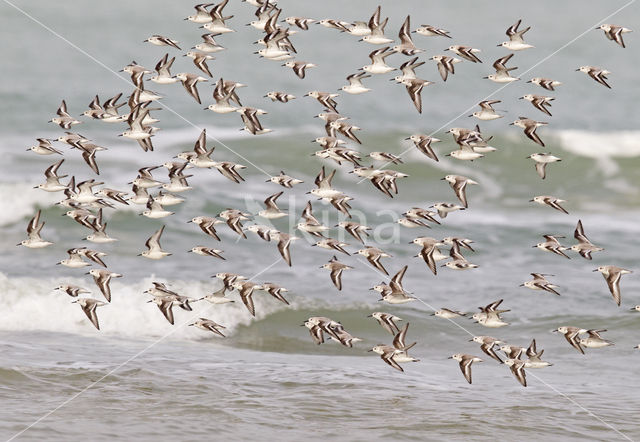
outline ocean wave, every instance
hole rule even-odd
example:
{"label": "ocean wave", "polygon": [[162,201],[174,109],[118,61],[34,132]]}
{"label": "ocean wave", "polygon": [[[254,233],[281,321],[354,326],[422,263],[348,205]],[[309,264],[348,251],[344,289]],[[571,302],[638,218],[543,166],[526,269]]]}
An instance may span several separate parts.
{"label": "ocean wave", "polygon": [[0,200],[4,206],[5,210],[0,211],[0,226],[12,224],[28,216],[33,216],[35,213],[34,209],[37,207],[46,207],[51,205],[60,200],[59,194],[51,193],[37,189],[33,189],[34,184],[18,183],[0,183]]}
{"label": "ocean wave", "polygon": [[[230,296],[236,302],[213,306],[206,301],[193,302],[190,313],[174,306],[175,325],[171,326],[166,320],[155,304],[145,302],[152,298],[143,293],[157,277],[153,276],[133,282],[124,283],[117,280],[111,282],[112,302],[97,309],[101,330],[96,330],[79,307],[71,303],[74,299],[62,292],[53,289],[62,283],[79,285],[93,292],[80,297],[93,297],[104,301],[100,292],[91,280],[75,278],[24,278],[10,278],[0,272],[0,331],[47,331],[92,336],[96,334],[140,339],[165,337],[171,340],[189,340],[194,341],[211,338],[201,330],[186,325],[196,319],[205,317],[223,325],[226,336],[232,336],[238,328],[262,321],[275,314],[285,311],[298,311],[300,317],[294,320],[301,323],[308,312],[320,310],[340,311],[361,308],[367,304],[330,304],[321,300],[292,295],[287,295],[290,305],[285,305],[263,292],[255,292],[253,297],[257,316],[252,318],[237,295],[232,292]],[[170,282],[170,287],[181,294],[198,299],[218,288],[219,282],[177,281]]]}
{"label": "ocean wave", "polygon": [[551,133],[559,139],[562,148],[567,151],[578,155],[593,158],[602,158],[606,157],[615,158],[628,158],[640,156],[640,131],[623,131],[599,132],[580,130],[559,130]]}

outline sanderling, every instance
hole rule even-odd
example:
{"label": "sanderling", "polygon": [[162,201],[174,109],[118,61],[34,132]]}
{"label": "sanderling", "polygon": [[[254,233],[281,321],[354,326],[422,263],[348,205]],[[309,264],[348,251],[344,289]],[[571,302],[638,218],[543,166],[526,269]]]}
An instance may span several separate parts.
{"label": "sanderling", "polygon": [[181,50],[177,43],[177,41],[170,38],[159,35],[153,35],[142,42],[148,42],[155,45],[160,46],[170,46],[179,50]]}
{"label": "sanderling", "polygon": [[277,247],[284,261],[291,267],[292,263],[291,264],[290,246],[291,242],[299,239],[298,237],[282,232],[276,230],[272,230],[268,232],[269,238],[278,241]]}
{"label": "sanderling", "polygon": [[486,121],[502,118],[504,116],[498,114],[493,107],[494,104],[501,103],[501,100],[484,100],[477,104],[482,109],[473,113],[468,117],[475,117],[481,120]]}
{"label": "sanderling", "polygon": [[549,153],[536,153],[526,157],[535,161],[535,165],[536,171],[541,178],[545,180],[546,174],[546,165],[554,162],[561,161],[561,158],[555,156]]}
{"label": "sanderling", "polygon": [[575,70],[585,73],[590,77],[597,82],[610,89],[612,88],[607,82],[607,75],[611,74],[611,72],[607,70],[592,66],[582,66]]}
{"label": "sanderling", "polygon": [[546,276],[554,276],[540,273],[530,273],[533,279],[520,284],[521,287],[526,287],[533,290],[541,290],[549,292],[560,296],[560,294],[554,289],[559,287],[551,283],[546,279]]}
{"label": "sanderling", "polygon": [[72,125],[80,124],[80,121],[70,116],[70,115],[67,111],[67,107],[64,99],[61,104],[57,111],[58,118],[57,116],[48,121],[52,122],[58,125],[65,130],[69,130]]}
{"label": "sanderling", "polygon": [[457,45],[453,45],[444,50],[446,51],[448,50],[453,52],[459,56],[465,59],[474,63],[483,63],[475,54],[481,51],[480,50],[467,46]]}
{"label": "sanderling", "polygon": [[580,338],[579,340],[580,344],[586,348],[601,348],[614,345],[614,343],[605,339],[601,337],[600,333],[606,332],[608,330],[604,329],[598,330],[590,329],[585,332],[589,335],[585,338]]}
{"label": "sanderling", "polygon": [[591,253],[605,250],[604,249],[596,246],[589,241],[584,232],[581,220],[579,220],[577,224],[576,228],[574,232],[574,237],[578,242],[578,244],[572,245],[570,249],[577,252],[584,258],[590,260],[592,260]]}
{"label": "sanderling", "polygon": [[536,196],[528,202],[535,202],[541,205],[546,205],[563,213],[568,214],[568,212],[559,204],[567,201],[552,196],[543,195],[539,196]]}
{"label": "sanderling", "polygon": [[494,346],[505,342],[490,336],[474,336],[469,342],[475,342],[479,344],[482,351],[500,363],[503,363],[502,359],[495,353]]}
{"label": "sanderling", "polygon": [[393,51],[401,53],[408,56],[412,56],[416,54],[424,51],[422,49],[418,49],[414,44],[411,37],[410,24],[410,17],[408,14],[400,29],[398,36],[402,44],[391,47]]}
{"label": "sanderling", "polygon": [[477,362],[483,362],[483,360],[475,356],[467,354],[458,353],[449,357],[449,359],[453,359],[459,362],[460,369],[468,383],[471,384],[472,382],[472,376],[471,367],[472,363]]}
{"label": "sanderling", "polygon": [[581,353],[584,354],[584,351],[581,345],[579,335],[587,332],[587,330],[571,326],[561,326],[551,332],[557,332],[562,333],[569,344],[576,349]]}
{"label": "sanderling", "polygon": [[505,365],[509,366],[512,373],[520,383],[522,385],[525,387],[527,386],[526,379],[526,374],[524,370],[525,365],[525,361],[519,359],[513,358],[507,358],[504,362]]}
{"label": "sanderling", "polygon": [[372,76],[363,71],[358,73],[352,74],[346,77],[346,79],[350,84],[343,86],[338,90],[340,90],[353,95],[360,94],[370,91],[371,89],[366,87],[362,84],[362,80],[366,78],[370,78]]}
{"label": "sanderling", "polygon": [[506,67],[506,63],[512,58],[514,54],[513,53],[506,56],[500,58],[496,60],[492,65],[496,72],[495,74],[491,74],[483,78],[485,78],[497,83],[508,83],[519,80],[519,77],[514,77],[510,75],[510,71],[518,69],[517,67]]}
{"label": "sanderling", "polygon": [[566,258],[569,259],[571,258],[565,254],[564,251],[569,249],[569,248],[562,246],[558,240],[558,238],[565,238],[564,236],[556,235],[542,235],[546,241],[542,243],[538,243],[531,247],[540,249],[544,251],[553,253]]}
{"label": "sanderling", "polygon": [[210,256],[225,260],[225,258],[220,254],[224,252],[223,251],[218,249],[215,249],[204,246],[196,246],[186,252],[189,252],[194,253],[203,256]]}
{"label": "sanderling", "polygon": [[606,281],[609,289],[614,299],[618,306],[620,306],[621,300],[621,294],[619,285],[622,274],[629,274],[633,272],[613,265],[604,265],[606,266],[601,266],[592,271],[594,272],[598,271],[602,274]]}
{"label": "sanderling", "polygon": [[405,342],[406,334],[409,326],[408,322],[395,336],[393,342],[393,346],[383,345],[378,345],[369,350],[380,355],[381,359],[386,363],[397,370],[404,371],[402,367],[398,364],[405,362],[418,362],[419,360],[410,356],[407,351],[417,344],[415,342],[407,346]]}
{"label": "sanderling", "polygon": [[534,46],[525,43],[523,37],[524,33],[530,30],[531,27],[528,27],[522,30],[518,30],[518,28],[521,23],[521,18],[515,24],[511,26],[506,30],[506,34],[510,40],[502,43],[497,46],[502,47],[514,51],[518,51],[523,50],[534,47]]}
{"label": "sanderling", "polygon": [[523,128],[525,134],[528,138],[544,147],[544,143],[536,133],[536,130],[538,127],[547,125],[549,123],[543,122],[539,122],[529,118],[525,117],[520,117],[509,125],[514,125]]}
{"label": "sanderling", "polygon": [[138,255],[147,258],[157,260],[171,255],[172,254],[162,250],[160,243],[160,238],[164,230],[165,226],[164,225],[154,233],[145,243],[145,247],[149,248]]}
{"label": "sanderling", "polygon": [[554,97],[544,96],[533,94],[527,94],[519,98],[530,102],[537,109],[550,116],[552,115],[546,106],[551,106],[550,102],[554,100]]}
{"label": "sanderling", "polygon": [[353,267],[349,266],[338,261],[337,257],[333,256],[331,260],[327,263],[321,266],[320,268],[330,270],[330,276],[333,283],[339,291],[342,290],[342,282],[341,278],[343,270],[353,269]]}
{"label": "sanderling", "polygon": [[79,298],[71,302],[74,303],[78,303],[86,315],[97,329],[100,330],[98,319],[96,312],[96,307],[107,305],[107,303],[97,300],[90,298]]}
{"label": "sanderling", "polygon": [[377,320],[378,323],[387,331],[391,334],[395,335],[401,331],[395,322],[396,321],[400,321],[403,319],[389,313],[379,312],[375,312],[367,317],[371,317]]}
{"label": "sanderling", "polygon": [[202,231],[206,234],[220,241],[219,237],[214,226],[217,224],[221,224],[225,222],[216,218],[203,216],[197,216],[186,222],[189,223],[193,223],[199,226]]}
{"label": "sanderling", "polygon": [[562,82],[546,78],[540,77],[535,77],[530,80],[526,82],[538,85],[545,89],[553,91],[555,90],[555,87],[562,85]]}
{"label": "sanderling", "polygon": [[190,326],[195,326],[205,331],[210,331],[222,337],[226,336],[219,330],[220,328],[224,329],[225,327],[211,320],[204,318],[200,318],[192,323],[188,324]]}
{"label": "sanderling", "polygon": [[26,229],[28,238],[20,242],[17,246],[24,246],[30,248],[44,248],[54,243],[52,242],[41,239],[40,233],[45,224],[45,222],[40,223],[40,218],[41,212],[39,209],[36,214],[30,221]]}
{"label": "sanderling", "polygon": [[382,250],[378,248],[372,246],[368,246],[362,249],[361,249],[356,252],[357,254],[365,257],[372,266],[387,275],[389,274],[380,261],[382,257],[391,257],[392,255],[388,254]]}
{"label": "sanderling", "polygon": [[632,30],[628,28],[616,25],[610,24],[603,24],[596,28],[596,30],[603,30],[606,37],[610,40],[615,41],[619,45],[624,48],[626,47],[623,38],[623,34],[626,33],[632,32]]}
{"label": "sanderling", "polygon": [[280,210],[277,205],[276,200],[283,194],[283,190],[266,198],[264,202],[266,209],[258,212],[258,216],[268,219],[276,219],[281,218],[287,216],[287,213]]}
{"label": "sanderling", "polygon": [[446,180],[454,191],[456,195],[461,202],[465,208],[468,208],[468,204],[465,191],[467,185],[477,185],[477,182],[469,178],[463,176],[457,175],[447,175],[441,180]]}

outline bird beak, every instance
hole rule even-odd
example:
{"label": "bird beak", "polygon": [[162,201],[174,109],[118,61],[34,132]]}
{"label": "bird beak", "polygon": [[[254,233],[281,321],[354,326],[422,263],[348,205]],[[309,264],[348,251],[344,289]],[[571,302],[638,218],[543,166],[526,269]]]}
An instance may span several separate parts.
{"label": "bird beak", "polygon": [[532,81],[530,80],[525,83],[532,83]]}
{"label": "bird beak", "polygon": [[529,200],[529,202],[534,202],[534,199],[530,199],[532,200]]}
{"label": "bird beak", "polygon": [[501,45],[503,44],[499,44],[495,46],[500,47],[503,46]]}
{"label": "bird beak", "polygon": [[453,357],[451,356],[446,359],[453,359]]}
{"label": "bird beak", "polygon": [[513,121],[512,123],[509,123],[509,125],[514,125]]}
{"label": "bird beak", "polygon": [[525,286],[524,285],[524,284],[520,284],[519,287]]}
{"label": "bird beak", "polygon": [[472,342],[475,340],[471,339],[467,342]]}
{"label": "bird beak", "polygon": [[490,77],[487,76],[485,76],[481,78],[485,79],[488,79]]}
{"label": "bird beak", "polygon": [[444,51],[448,51],[450,49],[446,48],[448,49],[444,49]]}
{"label": "bird beak", "polygon": [[517,99],[524,99],[524,97],[520,97]]}
{"label": "bird beak", "polygon": [[576,69],[575,71],[580,71],[580,69]]}

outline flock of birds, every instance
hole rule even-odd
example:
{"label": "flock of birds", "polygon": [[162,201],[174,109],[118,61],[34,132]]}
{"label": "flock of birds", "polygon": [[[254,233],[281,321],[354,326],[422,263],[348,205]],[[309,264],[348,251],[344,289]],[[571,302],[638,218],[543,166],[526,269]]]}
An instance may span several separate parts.
{"label": "flock of birds", "polygon": [[[244,165],[212,159],[214,147],[208,148],[206,130],[202,131],[192,150],[185,151],[160,166],[142,167],[131,183],[131,192],[106,187],[94,178],[61,183],[63,158],[45,170],[46,181],[36,187],[46,192],[63,192],[65,198],[57,204],[68,209],[65,215],[89,231],[85,239],[98,245],[117,241],[109,235],[103,211],[114,210],[117,205],[144,205],[141,215],[155,220],[174,214],[165,208],[185,201],[179,194],[190,190],[188,169],[215,169],[232,182],[241,184]],[[373,75],[384,75],[399,70],[386,64],[386,58],[398,53],[410,58],[399,67],[402,74],[389,79],[404,86],[418,113],[422,111],[421,92],[433,82],[418,78],[414,70],[425,63],[417,58],[424,51],[415,46],[411,35],[451,40],[448,30],[425,24],[411,31],[409,15],[399,29],[399,44],[384,33],[389,18],[382,18],[380,5],[367,21],[314,20],[306,17],[288,17],[280,21],[281,9],[271,0],[245,0],[256,8],[256,20],[247,24],[265,33],[256,43],[265,46],[254,53],[291,69],[301,80],[315,64],[298,59],[291,37],[297,32],[307,31],[312,23],[360,38],[360,42],[382,46],[369,54],[372,63],[349,76],[339,91],[356,95],[371,91],[362,82]],[[101,103],[97,95],[82,116],[110,123],[127,124],[128,128],[118,135],[138,142],[143,151],[153,151],[152,139],[157,132],[154,103],[163,96],[146,88],[148,80],[161,86],[181,82],[188,94],[200,105],[199,84],[213,77],[207,63],[215,58],[210,54],[225,50],[214,38],[235,31],[226,24],[233,17],[223,15],[227,0],[217,4],[199,4],[187,19],[209,32],[185,54],[202,73],[170,73],[176,57],[165,54],[155,66],[155,73],[134,62],[121,69],[130,75],[134,88],[126,103],[119,103],[122,92]],[[337,93],[312,90],[305,95],[319,102],[323,111],[316,116],[323,121],[326,134],[314,140],[322,147],[314,156],[353,167],[349,172],[370,183],[388,198],[398,193],[397,180],[409,176],[384,167],[403,162],[400,156],[385,152],[371,152],[367,157],[383,166],[362,166],[362,154],[346,143],[362,144],[356,134],[360,129],[338,112]],[[242,225],[255,217],[271,221],[288,215],[276,203],[285,190],[304,183],[283,171],[266,181],[286,188],[264,199],[265,210],[252,214],[231,207],[214,216],[204,215],[189,219],[208,237],[221,241],[216,228],[224,223],[242,239],[251,231],[267,242],[274,241],[284,261],[291,267],[290,244],[299,237],[262,224]],[[192,311],[191,303],[202,300],[215,304],[234,302],[226,294],[235,290],[251,315],[255,316],[254,293],[262,290],[287,305],[286,288],[271,282],[258,283],[236,273],[216,273],[222,288],[200,299],[183,296],[159,281],[145,291],[170,324],[174,324],[173,306]],[[323,165],[309,194],[332,205],[344,217],[333,227],[343,229],[363,246],[358,252],[378,273],[389,275],[382,260],[392,256],[369,242],[370,227],[350,220],[351,197],[331,186],[336,170],[327,172]],[[91,291],[68,283],[56,288],[72,296],[95,327],[99,329],[97,309],[111,301],[110,281],[123,275],[108,271],[103,252],[85,247],[69,248],[68,257],[57,264],[76,269],[96,266],[88,271],[106,301],[80,296]],[[66,131],[56,139],[37,138],[38,144],[27,149],[41,156],[64,154],[52,142],[63,143],[78,151],[93,173],[100,175],[96,154],[106,149],[70,129],[82,122],[70,115],[64,100],[52,121]],[[436,238],[421,236],[412,241],[430,271],[437,275],[438,261],[451,270],[470,270],[476,268],[461,252],[474,252],[473,240],[458,237]],[[473,336],[483,352],[496,361],[507,366],[522,385],[526,386],[525,370],[552,365],[541,358],[544,350],[537,350],[535,338],[528,347],[513,346],[493,336]],[[347,244],[329,236],[331,228],[314,217],[312,202],[308,201],[296,229],[315,238],[313,245],[336,253],[321,269],[329,271],[330,278],[338,291],[342,290],[343,272],[354,268],[339,261],[337,254],[350,255]],[[443,178],[451,187],[460,204],[438,202],[427,208],[409,208],[397,222],[405,228],[426,228],[439,223],[452,212],[468,208],[467,187],[478,183],[464,176],[447,175]],[[256,136],[270,131],[259,119],[266,111],[241,104],[239,89],[247,85],[221,78],[214,83],[213,103],[204,108],[219,114],[239,113],[246,131]],[[400,364],[419,361],[408,353],[415,343],[405,343],[409,323],[399,328],[400,317],[383,311],[369,315],[394,337],[391,345],[377,345],[370,349],[395,370],[404,371]],[[452,128],[448,131],[459,148],[448,155],[459,160],[474,161],[495,150],[476,124],[475,128]],[[507,67],[515,52],[534,48],[523,39],[529,28],[520,29],[521,19],[505,31],[510,40],[497,45],[512,52],[492,63],[496,73],[484,77],[499,84],[520,80],[511,74],[517,67]],[[548,234],[534,247],[569,259],[568,250],[590,261],[592,253],[604,250],[590,242],[579,219],[574,234],[577,243],[568,247],[559,242],[565,236]],[[349,348],[362,339],[353,336],[337,321],[320,316],[308,318],[304,323],[316,345],[332,339]],[[444,50],[452,54],[431,56],[444,83],[455,71],[455,64],[481,63],[478,48],[454,44]],[[614,344],[600,336],[605,331],[562,325],[556,329],[578,352]],[[418,300],[403,288],[406,265],[391,278],[371,288],[390,306]],[[501,299],[480,308],[471,318],[484,327],[497,328],[509,325],[500,315],[510,311],[501,307]],[[620,278],[631,271],[607,264],[594,269],[602,274],[616,303],[620,305]],[[44,225],[39,211],[27,225],[28,238],[18,245],[39,249],[53,244],[40,236]],[[140,257],[156,260],[172,255],[161,247],[164,225],[147,240]],[[438,139],[421,133],[407,137],[420,152],[435,162],[439,160],[432,146]],[[522,116],[511,124],[522,128],[527,137],[541,146],[545,145],[535,129],[548,123]],[[532,279],[521,284],[526,288],[561,295],[544,273],[531,273]],[[493,108],[498,99],[479,102],[480,110],[470,115],[484,122],[504,117]],[[548,152],[530,154],[540,178],[545,179],[547,164],[562,160]],[[483,361],[475,355],[458,353],[449,357],[457,361],[466,380],[471,383],[471,364]],[[605,23],[599,27],[608,39],[625,48],[623,37],[630,29]],[[554,97],[531,93],[521,97],[547,116]],[[584,65],[577,69],[609,89],[606,69]],[[205,317],[188,324],[224,337],[224,326]],[[182,52],[178,41],[155,34],[144,42]],[[541,195],[530,200],[568,214],[558,197]],[[199,245],[188,251],[195,254],[225,260],[222,250]],[[532,78],[527,82],[552,92],[563,83],[549,78]],[[296,98],[293,94],[272,90],[263,97],[284,104]],[[449,320],[468,315],[451,308],[441,308],[432,315]],[[152,174],[164,166],[168,173],[168,182]],[[129,113],[118,113],[127,104]],[[441,253],[442,247],[449,247],[449,253]]]}

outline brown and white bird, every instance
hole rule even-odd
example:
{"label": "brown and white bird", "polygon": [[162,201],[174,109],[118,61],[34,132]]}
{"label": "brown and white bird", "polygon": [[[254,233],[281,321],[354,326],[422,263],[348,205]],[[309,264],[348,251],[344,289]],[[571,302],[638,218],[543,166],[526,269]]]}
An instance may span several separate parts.
{"label": "brown and white bird", "polygon": [[410,17],[408,14],[400,29],[398,36],[400,40],[400,44],[392,47],[393,51],[401,53],[408,56],[412,56],[425,51],[419,49],[415,46],[411,37],[410,22]]}
{"label": "brown and white bird", "polygon": [[551,106],[551,101],[556,99],[553,97],[534,94],[526,94],[518,99],[523,99],[530,102],[535,108],[548,115],[552,117],[552,115],[546,106]]}
{"label": "brown and white bird", "polygon": [[462,62],[462,60],[455,57],[451,57],[443,55],[435,55],[430,58],[430,60],[436,61],[438,71],[443,81],[447,82],[448,74],[455,74],[454,64]]}
{"label": "brown and white bird", "polygon": [[70,115],[67,111],[67,105],[64,99],[61,104],[57,111],[57,116],[48,121],[52,122],[58,125],[65,130],[69,130],[72,125],[76,125],[82,123],[80,121],[70,116]]}
{"label": "brown and white bird", "polygon": [[584,258],[590,260],[592,260],[591,253],[596,252],[603,251],[604,249],[595,245],[589,241],[584,232],[583,225],[580,219],[577,224],[576,228],[574,232],[574,238],[579,242],[570,247],[571,250],[577,252]]}
{"label": "brown and white bird", "polygon": [[397,316],[388,313],[380,312],[375,312],[367,317],[371,317],[377,320],[380,325],[387,331],[391,334],[395,335],[401,331],[395,322],[403,320]]}
{"label": "brown and white bird", "polygon": [[480,50],[472,47],[459,45],[454,45],[444,50],[446,51],[448,50],[453,52],[466,60],[470,61],[474,63],[483,63],[475,54],[481,51]]}
{"label": "brown and white bird", "polygon": [[177,41],[170,38],[159,35],[154,35],[143,41],[159,46],[170,46],[176,49],[181,50],[177,43]]}
{"label": "brown and white bird", "polygon": [[536,153],[531,155],[526,158],[534,160],[535,166],[536,171],[540,177],[544,180],[546,177],[546,165],[550,163],[561,161],[561,158],[555,156],[550,153]]}
{"label": "brown and white bird", "polygon": [[105,269],[92,269],[87,273],[93,277],[95,283],[107,301],[110,302],[111,300],[111,292],[110,283],[112,278],[119,278],[123,275],[113,272],[111,272]]}
{"label": "brown and white bird", "polygon": [[53,242],[43,240],[40,235],[40,233],[45,224],[45,222],[40,223],[40,218],[41,212],[39,209],[36,214],[30,221],[26,229],[28,238],[20,242],[17,246],[24,246],[28,248],[43,248],[53,244]]}
{"label": "brown and white bird", "polygon": [[405,362],[419,362],[419,360],[409,355],[408,350],[415,346],[416,342],[406,346],[405,340],[409,324],[408,322],[394,337],[392,346],[384,345],[378,345],[369,350],[370,351],[379,354],[382,360],[389,365],[399,371],[404,371],[402,367],[398,364]]}
{"label": "brown and white bird", "polygon": [[554,276],[550,275],[541,273],[531,273],[530,275],[534,278],[519,285],[522,287],[526,287],[533,290],[541,290],[549,292],[559,296],[561,295],[555,289],[559,287],[553,284],[546,279],[546,276]]}
{"label": "brown and white bird", "polygon": [[552,196],[543,195],[539,196],[536,196],[532,199],[528,201],[537,203],[541,205],[546,205],[554,209],[569,215],[569,213],[559,204],[567,201]]}
{"label": "brown and white bird", "polygon": [[460,369],[464,377],[470,385],[472,382],[472,378],[471,365],[475,362],[483,362],[483,360],[478,357],[472,355],[466,354],[458,353],[449,357],[449,359],[453,359],[459,362]]}
{"label": "brown and white bird", "polygon": [[192,96],[198,104],[201,104],[201,101],[197,87],[197,82],[202,82],[209,81],[204,77],[200,76],[196,74],[186,73],[182,72],[175,75],[175,77],[181,81],[184,88],[190,96]]}
{"label": "brown and white bird", "polygon": [[524,132],[527,137],[538,144],[544,147],[545,145],[544,143],[536,133],[536,129],[541,126],[545,126],[549,123],[543,122],[539,122],[529,118],[525,117],[520,117],[509,125],[514,125],[524,129]]}
{"label": "brown and white bird", "polygon": [[89,298],[79,298],[71,302],[79,304],[85,314],[89,319],[95,327],[96,329],[100,330],[99,323],[96,311],[97,307],[107,305],[107,303],[95,299]]}
{"label": "brown and white bird", "polygon": [[569,259],[571,258],[563,252],[569,248],[562,246],[558,240],[558,238],[564,238],[564,236],[555,235],[543,235],[546,241],[535,245],[534,244],[533,248],[537,248],[547,252],[550,252]]}
{"label": "brown and white bird", "polygon": [[530,80],[526,82],[529,83],[535,84],[547,90],[554,91],[555,91],[555,87],[562,85],[562,82],[554,80],[547,78],[539,77],[535,77]]}
{"label": "brown and white bird", "polygon": [[424,87],[434,83],[430,81],[417,78],[413,79],[406,79],[402,81],[402,84],[406,86],[407,93],[408,93],[416,109],[420,113],[422,113],[422,98],[421,93]]}
{"label": "brown and white bird", "polygon": [[220,328],[224,329],[225,327],[211,320],[204,318],[200,318],[192,323],[188,324],[190,326],[195,326],[205,331],[210,331],[222,337],[226,337],[225,336],[220,329]]}
{"label": "brown and white bird", "polygon": [[612,295],[614,299],[619,307],[621,303],[620,280],[623,274],[629,274],[633,272],[620,267],[612,265],[605,265],[593,270],[593,272],[600,272],[603,276]]}
{"label": "brown and white bird", "polygon": [[304,79],[306,75],[306,69],[314,68],[318,66],[317,65],[303,61],[288,61],[281,66],[291,68],[294,72],[300,79]]}
{"label": "brown and white bird", "polygon": [[598,30],[602,30],[609,41],[610,40],[615,41],[618,45],[624,48],[626,47],[623,39],[623,34],[628,33],[633,31],[628,28],[612,24],[602,24],[595,29]]}
{"label": "brown and white bird", "polygon": [[581,353],[584,354],[584,351],[580,343],[580,339],[579,335],[587,332],[587,330],[576,327],[570,326],[561,326],[551,332],[557,332],[562,333],[569,344]]}
{"label": "brown and white bird", "polygon": [[466,189],[467,185],[478,185],[477,182],[469,178],[459,175],[447,175],[441,179],[448,182],[458,198],[465,208],[468,208],[468,204],[466,196]]}
{"label": "brown and white bird", "polygon": [[611,72],[605,69],[600,68],[592,66],[582,66],[576,70],[584,73],[588,75],[595,81],[611,90],[611,86],[607,83],[607,75],[611,74]]}
{"label": "brown and white bird", "polygon": [[342,290],[342,281],[341,279],[343,270],[353,269],[353,267],[349,266],[338,261],[337,257],[333,256],[331,260],[327,263],[321,266],[320,269],[325,269],[330,271],[330,276],[333,283],[339,291]]}
{"label": "brown and white bird", "polygon": [[496,354],[494,347],[505,342],[490,336],[474,336],[469,342],[475,342],[479,344],[482,351],[486,354],[500,363],[503,363],[502,359]]}

